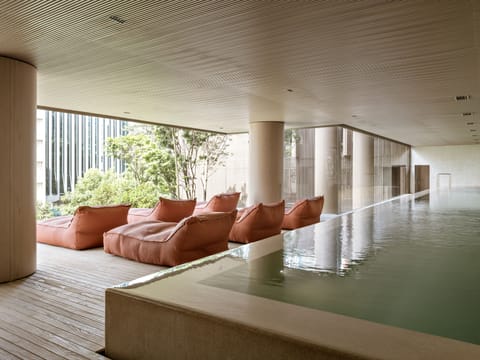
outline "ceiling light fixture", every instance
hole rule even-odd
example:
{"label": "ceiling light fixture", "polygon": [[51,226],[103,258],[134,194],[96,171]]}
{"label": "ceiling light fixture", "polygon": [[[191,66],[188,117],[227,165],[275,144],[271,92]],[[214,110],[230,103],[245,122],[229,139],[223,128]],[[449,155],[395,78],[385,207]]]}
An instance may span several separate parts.
{"label": "ceiling light fixture", "polygon": [[123,24],[128,20],[120,18],[119,16],[113,15],[109,17],[109,19],[116,22],[120,24]]}
{"label": "ceiling light fixture", "polygon": [[478,130],[474,129],[470,129],[470,132],[476,132]]}
{"label": "ceiling light fixture", "polygon": [[287,89],[288,92],[293,92],[295,90],[291,89]]}
{"label": "ceiling light fixture", "polygon": [[466,125],[468,126],[472,126],[476,123],[472,122],[467,122]]}
{"label": "ceiling light fixture", "polygon": [[472,116],[472,112],[465,112],[461,114],[463,115],[461,116]]}

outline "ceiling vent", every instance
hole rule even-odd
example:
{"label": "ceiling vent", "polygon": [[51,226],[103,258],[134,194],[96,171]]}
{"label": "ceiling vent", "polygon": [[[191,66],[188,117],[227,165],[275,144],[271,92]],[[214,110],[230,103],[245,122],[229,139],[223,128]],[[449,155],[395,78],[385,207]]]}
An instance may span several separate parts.
{"label": "ceiling vent", "polygon": [[120,24],[124,24],[127,20],[123,19],[118,16],[114,15],[113,15],[109,17],[109,19],[115,22]]}
{"label": "ceiling vent", "polygon": [[455,96],[455,100],[458,101],[466,101],[471,99],[471,95],[461,95],[459,96]]}

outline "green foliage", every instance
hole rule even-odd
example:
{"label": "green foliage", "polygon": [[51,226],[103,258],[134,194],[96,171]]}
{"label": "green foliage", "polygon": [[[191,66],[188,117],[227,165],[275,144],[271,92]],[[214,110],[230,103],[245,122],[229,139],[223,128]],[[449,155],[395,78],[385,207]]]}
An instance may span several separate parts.
{"label": "green foliage", "polygon": [[83,205],[96,206],[126,203],[130,204],[134,207],[153,207],[158,200],[159,195],[163,195],[155,184],[148,182],[137,184],[135,179],[131,177],[118,175],[111,171],[108,171],[104,173],[97,169],[89,169],[77,183],[74,191],[66,194],[62,198],[59,206],[61,214],[73,214],[77,207]]}
{"label": "green foliage", "polygon": [[223,163],[228,145],[228,136],[201,131],[158,126],[135,125],[130,127],[127,135],[121,137],[108,139],[106,144],[107,152],[116,159],[124,161],[126,165],[126,170],[122,176],[110,171],[104,173],[97,169],[89,169],[77,183],[73,191],[62,196],[58,210],[46,205],[38,206],[38,216],[43,218],[58,215],[72,214],[78,206],[84,205],[95,206],[127,203],[134,207],[153,207],[158,200],[158,196],[196,198],[196,186],[198,181],[202,186],[205,201],[208,179],[214,172],[215,168]]}
{"label": "green foliage", "polygon": [[60,215],[60,210],[57,208],[51,203],[47,202],[42,202],[44,203],[37,202],[36,207],[36,219],[39,220],[47,219],[56,216]]}
{"label": "green foliage", "polygon": [[150,183],[158,187],[160,192],[171,196],[175,196],[175,175],[174,160],[169,150],[159,145],[155,136],[154,127],[143,125],[131,128],[129,134],[121,137],[108,139],[106,145],[108,153],[115,158],[125,161],[127,168],[125,175],[132,178],[137,186]]}

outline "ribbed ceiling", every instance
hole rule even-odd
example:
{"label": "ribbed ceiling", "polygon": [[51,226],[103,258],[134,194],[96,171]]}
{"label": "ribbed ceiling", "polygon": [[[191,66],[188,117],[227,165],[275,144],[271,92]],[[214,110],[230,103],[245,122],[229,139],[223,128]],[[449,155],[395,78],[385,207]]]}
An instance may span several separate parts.
{"label": "ribbed ceiling", "polygon": [[[32,1],[0,0],[0,54],[35,64],[39,72],[38,105],[42,106],[137,120],[229,132],[247,131],[249,121],[285,121],[288,127],[322,126],[332,124],[345,124],[413,145],[474,144],[471,128],[480,130],[479,47],[479,6],[477,1],[212,1],[102,1],[92,0]],[[468,102],[455,102],[454,95],[472,95]],[[467,125],[463,112],[474,112],[469,119],[475,125]],[[123,24],[111,19],[112,16],[125,20]]]}

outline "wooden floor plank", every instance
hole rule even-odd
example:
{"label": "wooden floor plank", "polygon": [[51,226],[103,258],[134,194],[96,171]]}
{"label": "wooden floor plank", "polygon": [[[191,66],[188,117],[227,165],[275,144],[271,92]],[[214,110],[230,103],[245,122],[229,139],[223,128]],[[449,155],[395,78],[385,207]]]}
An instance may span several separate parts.
{"label": "wooden floor plank", "polygon": [[162,267],[138,263],[103,253],[103,248],[79,251],[38,244],[37,272],[29,277],[9,283],[0,284],[0,359],[34,359],[107,359],[96,352],[104,346],[104,300],[106,288],[149,274],[160,271]]}

